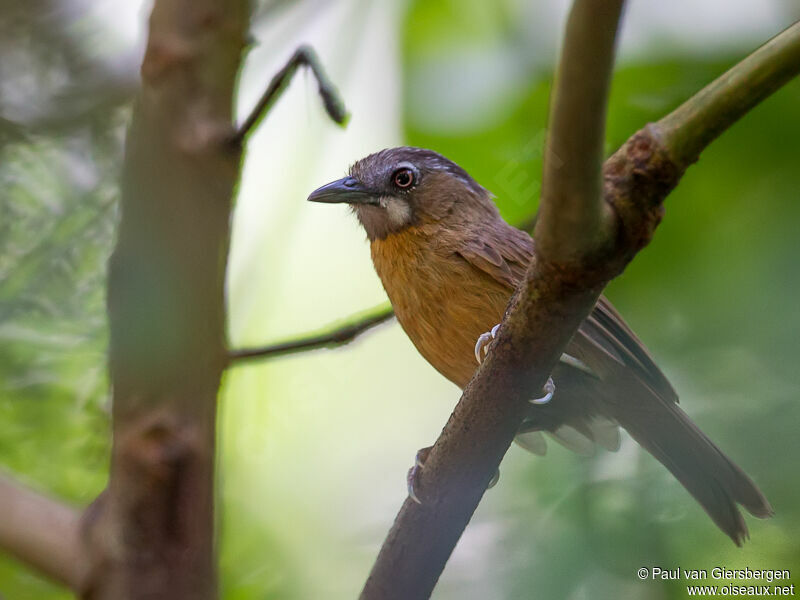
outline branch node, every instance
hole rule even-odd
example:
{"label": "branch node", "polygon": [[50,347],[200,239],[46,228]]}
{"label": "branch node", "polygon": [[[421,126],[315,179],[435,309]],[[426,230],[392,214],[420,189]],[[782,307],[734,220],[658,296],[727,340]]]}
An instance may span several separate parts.
{"label": "branch node", "polygon": [[350,117],[336,87],[327,75],[314,49],[308,45],[300,45],[285,66],[278,71],[273,77],[264,93],[252,111],[238,130],[232,136],[228,142],[233,149],[240,149],[248,135],[268,112],[286,88],[292,77],[300,66],[305,66],[310,69],[318,84],[318,92],[322,100],[326,112],[334,122],[345,127]]}
{"label": "branch node", "polygon": [[611,206],[618,221],[616,248],[622,251],[620,257],[625,265],[635,253],[648,244],[664,214],[663,201],[677,184],[685,171],[671,159],[663,143],[657,125],[649,124],[637,132],[616,152],[607,160],[603,170],[604,184],[604,199]]}
{"label": "branch node", "polygon": [[[148,497],[160,490],[170,490],[172,486],[163,484],[169,481],[177,481],[181,476],[182,467],[195,455],[202,453],[202,447],[191,426],[183,425],[173,416],[163,411],[158,411],[153,414],[148,414],[139,423],[131,423],[126,431],[121,434],[117,450],[118,458],[127,469],[135,470],[138,474],[140,489]],[[151,485],[155,489],[148,489]]]}

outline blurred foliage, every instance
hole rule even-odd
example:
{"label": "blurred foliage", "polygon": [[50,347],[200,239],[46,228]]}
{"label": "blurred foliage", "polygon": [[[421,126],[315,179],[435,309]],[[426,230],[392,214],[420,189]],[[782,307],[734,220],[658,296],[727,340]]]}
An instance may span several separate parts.
{"label": "blurred foliage", "polygon": [[[77,27],[64,27],[64,15],[48,2],[36,1],[25,6],[12,2],[0,3],[0,50],[4,58],[0,67],[0,304],[0,467],[31,485],[82,505],[91,501],[102,489],[107,476],[110,442],[107,412],[109,396],[105,362],[107,335],[104,295],[105,265],[112,243],[116,210],[116,174],[119,164],[123,116],[115,109],[126,93],[118,80],[108,81],[104,65],[93,63],[84,51]],[[70,595],[33,576],[5,558],[0,558],[0,592],[10,598],[64,598]]]}
{"label": "blurred foliage", "polygon": [[[798,454],[800,328],[797,224],[800,220],[797,165],[800,160],[800,82],[795,82],[764,103],[712,145],[667,201],[667,216],[653,243],[609,289],[609,294],[673,379],[689,413],[764,489],[778,513],[770,522],[750,521],[755,537],[743,550],[735,549],[658,463],[627,446],[617,455],[603,454],[589,461],[552,447],[545,460],[512,454],[504,467],[504,484],[487,497],[471,527],[489,526],[492,540],[481,576],[495,598],[684,598],[682,584],[638,581],[634,573],[639,566],[790,568],[800,566],[800,480],[793,473]],[[80,504],[90,501],[105,485],[109,444],[104,291],[105,262],[111,247],[125,98],[130,88],[89,57],[79,42],[80,30],[62,26],[49,3],[37,2],[40,11],[21,11],[4,1],[0,45],[5,59],[0,70],[0,466],[29,483]],[[407,143],[435,149],[457,161],[495,194],[502,212],[511,223],[531,216],[531,197],[538,197],[553,47],[548,38],[532,34],[518,2],[487,2],[413,1],[400,27],[404,74],[403,119]],[[280,533],[259,526],[257,509],[243,510],[224,510],[221,568],[225,599],[306,598],[306,578],[324,576],[324,551],[304,555],[306,537],[327,535],[314,524],[288,520]],[[735,54],[711,57],[683,53],[624,61],[616,71],[609,109],[608,152],[647,122],[658,118],[707,83],[752,47],[744,42]],[[0,559],[0,592],[11,599],[69,597],[9,560]],[[468,574],[452,560],[436,592],[439,598],[479,598]],[[554,27],[541,18],[536,31]],[[359,580],[341,585],[356,590]]]}

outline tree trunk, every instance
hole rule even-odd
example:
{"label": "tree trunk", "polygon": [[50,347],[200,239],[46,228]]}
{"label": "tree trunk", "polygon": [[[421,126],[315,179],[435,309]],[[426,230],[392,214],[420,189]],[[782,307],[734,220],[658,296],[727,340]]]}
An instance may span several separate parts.
{"label": "tree trunk", "polygon": [[92,567],[83,597],[97,599],[165,598],[203,600],[217,597],[214,539],[214,470],[216,402],[221,375],[226,363],[224,303],[225,268],[229,241],[229,219],[241,152],[231,145],[234,88],[244,44],[248,8],[243,0],[157,0],[150,19],[150,35],[142,69],[142,84],[128,136],[122,180],[122,209],[118,242],[110,264],[108,299],[111,333],[110,365],[113,389],[113,450],[109,488],[87,515],[87,531]]}

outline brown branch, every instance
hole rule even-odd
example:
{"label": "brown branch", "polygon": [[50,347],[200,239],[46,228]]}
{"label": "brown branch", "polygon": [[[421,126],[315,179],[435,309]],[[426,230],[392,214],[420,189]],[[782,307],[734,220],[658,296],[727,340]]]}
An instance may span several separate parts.
{"label": "brown branch", "polygon": [[215,425],[218,387],[226,364],[224,283],[232,201],[239,172],[240,153],[228,145],[233,124],[233,99],[249,19],[247,0],[155,0],[151,15],[147,48],[141,70],[142,81],[126,143],[117,243],[109,267],[108,294],[113,442],[109,485],[86,527],[91,571],[81,597],[93,600],[175,599],[212,600],[217,598],[214,503]]}
{"label": "brown branch", "polygon": [[80,535],[80,513],[67,505],[36,492],[0,475],[0,547],[14,557],[32,567],[42,574],[76,591],[80,589],[88,564]]}
{"label": "brown branch", "polygon": [[371,310],[366,314],[357,315],[346,320],[343,324],[339,324],[323,332],[260,347],[234,350],[229,352],[229,362],[236,363],[244,360],[270,358],[324,348],[336,348],[350,343],[357,337],[369,330],[391,319],[394,315],[392,308],[386,305],[382,305]]}
{"label": "brown branch", "polygon": [[[595,237],[588,254],[583,241],[560,239],[570,227],[549,232],[553,238],[546,254],[537,250],[525,278],[512,299],[492,350],[466,389],[428,457],[415,487],[422,504],[406,499],[386,539],[362,593],[361,599],[428,599],[445,564],[530,407],[526,399],[536,397],[569,340],[592,309],[604,286],[622,271],[638,250],[648,243],[662,216],[662,202],[681,178],[686,163],[673,161],[657,124],[647,126],[629,139],[603,166],[603,198],[612,209],[600,213],[613,222],[599,224],[602,235]],[[589,27],[572,27],[577,14],[588,23],[604,23],[603,32],[613,34],[602,14],[591,14],[610,5],[596,0],[577,0],[570,22],[571,38],[565,44],[575,50],[593,37]],[[738,106],[754,105],[774,84],[762,86],[736,86],[743,96],[737,100]],[[700,132],[682,131],[669,139],[695,139],[696,152],[711,140]],[[781,40],[782,50],[772,49],[773,56],[793,55],[793,36]],[[580,61],[595,51],[585,45],[583,53],[564,49],[564,55]],[[559,225],[560,206],[550,206],[549,226]],[[587,186],[579,196],[586,202],[601,202]],[[551,194],[542,199],[546,203],[561,202],[563,198]],[[715,93],[726,94],[729,86],[711,86]],[[679,127],[696,128],[698,124],[687,118]],[[587,74],[605,82],[609,73]],[[607,53],[613,46],[606,38],[601,46]],[[575,199],[566,199],[567,206],[578,208]],[[593,161],[582,161],[588,170]],[[711,104],[725,105],[720,98]],[[577,100],[569,106],[580,107]],[[535,229],[540,232],[541,218]],[[584,172],[591,179],[596,174]],[[561,73],[569,70],[562,64]]]}
{"label": "brown branch", "polygon": [[[512,301],[491,353],[473,378],[427,458],[417,484],[421,505],[407,498],[386,539],[361,594],[362,600],[428,599],[446,563],[530,407],[525,399],[537,396],[566,345],[597,300],[608,273],[586,274],[576,260],[586,255],[586,242],[596,249],[601,214],[600,171],[606,100],[621,0],[576,0],[570,13],[555,89],[550,131],[544,169],[544,186],[535,231],[541,235],[544,227],[554,228],[543,233],[545,252],[540,256],[539,244],[524,281]],[[574,269],[563,271],[558,261],[569,259],[576,263]],[[591,68],[580,66],[589,59]],[[580,148],[584,134],[586,149]],[[575,236],[586,236],[582,243]]]}
{"label": "brown branch", "polygon": [[342,100],[336,87],[326,74],[316,53],[311,47],[305,45],[298,48],[283,68],[274,75],[270,83],[257,104],[230,141],[236,146],[241,145],[246,137],[266,114],[285,90],[299,66],[307,66],[317,80],[319,93],[326,111],[332,120],[341,125],[346,125],[349,116]]}
{"label": "brown branch", "polygon": [[[220,7],[210,0],[185,5],[181,0],[160,0],[154,5],[147,53],[142,68],[143,90],[138,99],[126,149],[119,240],[110,264],[111,369],[114,386],[114,443],[110,486],[81,519],[76,512],[0,478],[0,547],[91,600],[141,598],[216,598],[213,503],[214,433],[216,395],[222,370],[228,364],[224,349],[223,284],[231,200],[237,174],[238,148],[232,154],[230,128],[233,88],[243,41],[246,13],[244,0],[229,0]],[[340,123],[347,117],[332,84],[326,79],[311,48],[301,48],[274,80],[240,134],[242,138],[279,96],[283,86],[300,64],[308,64],[317,77],[329,114]],[[329,334],[303,341],[303,347],[344,344],[394,314],[383,306],[379,311]],[[291,353],[292,343],[238,353],[238,358]]]}

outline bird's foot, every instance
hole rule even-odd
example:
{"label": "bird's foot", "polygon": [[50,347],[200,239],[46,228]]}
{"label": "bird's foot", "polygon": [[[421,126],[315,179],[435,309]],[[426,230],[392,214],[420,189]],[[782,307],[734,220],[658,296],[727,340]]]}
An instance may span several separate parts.
{"label": "bird's foot", "polygon": [[[491,330],[480,335],[476,342],[474,351],[477,362],[481,364],[484,358],[488,353],[488,348],[492,342],[496,337],[501,324],[497,324]],[[552,399],[555,392],[555,385],[551,376],[549,378],[543,388],[544,395],[540,397],[529,400],[530,404],[540,405],[549,403]]]}
{"label": "bird's foot", "polygon": [[501,324],[496,324],[491,330],[480,335],[476,343],[474,351],[477,362],[481,364],[483,359],[488,353],[488,348],[490,344],[495,338]]}
{"label": "bird's foot", "polygon": [[[416,492],[417,479],[424,467],[424,463],[427,459],[432,447],[427,447],[419,450],[415,457],[415,464],[409,470],[407,476],[407,486],[409,498],[418,504],[422,504]],[[499,468],[488,483],[486,490],[495,486],[499,480],[500,474]]]}
{"label": "bird's foot", "polygon": [[495,486],[498,482],[500,477],[500,473],[499,469],[498,469],[487,484],[487,490],[490,489]]}
{"label": "bird's foot", "polygon": [[549,403],[552,399],[554,395],[555,391],[555,385],[552,377],[549,377],[542,390],[546,393],[542,397],[531,399],[530,398],[529,403],[536,405],[540,405]]}
{"label": "bird's foot", "polygon": [[408,495],[410,499],[419,504],[422,504],[415,491],[416,481],[424,467],[424,462],[427,458],[432,447],[425,447],[418,451],[415,457],[415,463],[409,470],[407,474],[407,483]]}

